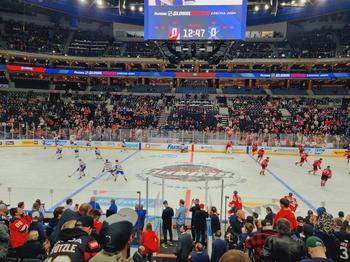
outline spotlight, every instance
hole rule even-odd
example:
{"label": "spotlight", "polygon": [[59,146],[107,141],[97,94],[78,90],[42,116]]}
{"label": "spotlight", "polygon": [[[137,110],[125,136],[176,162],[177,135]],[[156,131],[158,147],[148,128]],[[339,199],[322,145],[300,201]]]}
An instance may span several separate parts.
{"label": "spotlight", "polygon": [[295,3],[295,0],[294,0],[290,3],[293,5],[295,5],[296,1]]}
{"label": "spotlight", "polygon": [[138,10],[139,12],[143,12],[143,6],[139,6]]}
{"label": "spotlight", "polygon": [[86,0],[80,0],[78,1],[82,4],[85,4],[86,2]]}
{"label": "spotlight", "polygon": [[103,1],[101,0],[96,0],[96,3],[98,7],[102,7],[103,5]]}
{"label": "spotlight", "polygon": [[130,8],[131,11],[135,11],[135,6],[133,5],[131,5]]}
{"label": "spotlight", "polygon": [[265,4],[264,8],[265,10],[269,10],[270,6],[267,4]]}
{"label": "spotlight", "polygon": [[307,0],[300,0],[301,5],[302,4],[306,4]]}
{"label": "spotlight", "polygon": [[260,9],[260,8],[257,4],[254,8],[254,11],[258,12]]}

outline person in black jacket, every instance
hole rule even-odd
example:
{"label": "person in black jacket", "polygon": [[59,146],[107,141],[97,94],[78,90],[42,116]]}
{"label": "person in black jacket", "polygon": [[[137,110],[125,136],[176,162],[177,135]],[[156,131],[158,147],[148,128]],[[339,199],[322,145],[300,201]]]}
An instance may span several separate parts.
{"label": "person in black jacket", "polygon": [[215,239],[212,244],[212,251],[211,258],[211,262],[219,262],[220,259],[227,250],[228,248],[227,243],[225,240],[221,239],[221,231],[219,230],[215,232]]}
{"label": "person in black jacket", "polygon": [[217,214],[217,210],[216,207],[212,206],[210,212],[211,224],[211,228],[213,236],[213,239],[215,239],[214,235],[216,232],[221,230],[221,226],[219,218]]}
{"label": "person in black jacket", "polygon": [[207,227],[206,220],[208,218],[208,214],[204,209],[204,204],[200,204],[200,210],[198,210],[195,214],[193,225],[194,225],[196,238],[195,239],[196,242],[200,242],[204,245],[206,241],[205,240]]}
{"label": "person in black jacket", "polygon": [[273,261],[280,262],[298,262],[306,256],[306,252],[304,244],[301,240],[294,240],[291,238],[290,227],[290,222],[286,219],[282,218],[277,221],[277,228],[278,236],[271,236],[266,239],[265,244],[260,256],[263,261],[267,260],[273,262]]}
{"label": "person in black jacket", "polygon": [[191,216],[191,228],[192,238],[195,239],[196,237],[195,230],[196,230],[194,226],[194,221],[195,213],[200,210],[199,201],[200,203],[199,199],[192,199],[192,207],[190,208]]}
{"label": "person in black jacket", "polygon": [[230,224],[232,233],[239,235],[242,233],[242,229],[244,225],[245,215],[243,210],[238,210],[235,215],[233,215],[230,219]]}
{"label": "person in black jacket", "polygon": [[28,237],[28,241],[22,246],[21,251],[20,258],[34,258],[41,259],[45,258],[46,254],[43,244],[39,239],[39,232],[35,230],[31,230],[33,231],[30,231]]}
{"label": "person in black jacket", "polygon": [[265,221],[269,221],[272,226],[274,220],[275,214],[272,210],[271,207],[266,207],[266,213],[267,215],[265,217]]}
{"label": "person in black jacket", "polygon": [[183,225],[180,227],[180,231],[181,233],[179,237],[178,245],[176,249],[176,253],[175,253],[177,257],[177,262],[186,262],[188,261],[188,257],[190,254],[192,250],[193,246],[193,242],[190,234],[188,232],[187,234],[187,229],[186,225]]}
{"label": "person in black jacket", "polygon": [[169,245],[172,245],[173,238],[172,231],[172,217],[174,216],[174,212],[172,208],[168,206],[168,202],[166,200],[163,202],[164,208],[164,209],[162,213],[163,227],[164,242],[162,245],[162,247],[166,248],[168,243],[167,240],[167,232],[169,232],[169,234],[170,240]]}

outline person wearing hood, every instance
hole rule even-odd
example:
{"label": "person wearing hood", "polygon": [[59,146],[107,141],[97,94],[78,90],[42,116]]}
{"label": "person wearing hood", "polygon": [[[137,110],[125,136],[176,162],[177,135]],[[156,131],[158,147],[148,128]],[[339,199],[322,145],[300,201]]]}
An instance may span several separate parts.
{"label": "person wearing hood", "polygon": [[48,257],[48,261],[60,260],[64,258],[69,258],[69,261],[76,262],[88,261],[98,253],[101,249],[98,243],[91,235],[94,223],[93,218],[89,216],[81,216],[77,221],[73,220],[67,222],[62,226],[62,230],[59,234],[57,243],[53,247]]}
{"label": "person wearing hood", "polygon": [[131,222],[127,221],[121,221],[108,225],[108,232],[105,237],[106,239],[104,247],[103,245],[103,250],[96,254],[96,256],[91,259],[90,262],[131,262],[134,260],[128,256],[128,249],[132,242],[133,226]]}
{"label": "person wearing hood", "polygon": [[294,213],[290,210],[289,205],[289,200],[285,198],[281,198],[280,201],[280,209],[274,218],[273,222],[273,226],[276,226],[277,222],[279,219],[283,218],[287,219],[290,223],[290,226],[291,232],[296,231],[298,226]]}

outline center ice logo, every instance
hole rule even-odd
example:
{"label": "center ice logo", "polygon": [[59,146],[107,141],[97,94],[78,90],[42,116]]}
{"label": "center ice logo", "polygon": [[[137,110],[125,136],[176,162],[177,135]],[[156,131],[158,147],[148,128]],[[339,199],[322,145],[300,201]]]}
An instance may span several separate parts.
{"label": "center ice logo", "polygon": [[[147,169],[137,176],[144,181],[148,177],[150,182],[156,185],[162,185],[162,179],[167,180],[166,185],[167,187],[178,188],[188,188],[190,183],[191,183],[190,187],[202,188],[207,180],[208,182],[208,188],[217,188],[221,187],[221,182],[223,178],[225,187],[234,186],[246,182],[246,179],[235,173],[231,171],[227,171],[217,168],[204,165],[182,164],[178,165],[172,165]],[[179,181],[179,183],[173,182],[169,183],[169,181]]]}

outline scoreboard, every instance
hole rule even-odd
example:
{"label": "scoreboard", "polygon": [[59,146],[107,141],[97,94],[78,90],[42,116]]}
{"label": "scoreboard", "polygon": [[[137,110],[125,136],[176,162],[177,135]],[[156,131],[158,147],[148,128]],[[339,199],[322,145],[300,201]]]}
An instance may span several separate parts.
{"label": "scoreboard", "polygon": [[236,40],[244,40],[246,33],[247,0],[145,0],[145,13],[144,34],[146,40]]}

